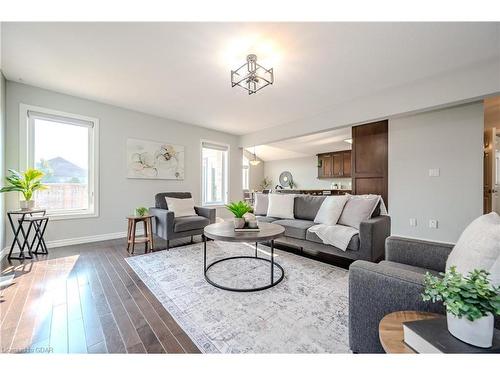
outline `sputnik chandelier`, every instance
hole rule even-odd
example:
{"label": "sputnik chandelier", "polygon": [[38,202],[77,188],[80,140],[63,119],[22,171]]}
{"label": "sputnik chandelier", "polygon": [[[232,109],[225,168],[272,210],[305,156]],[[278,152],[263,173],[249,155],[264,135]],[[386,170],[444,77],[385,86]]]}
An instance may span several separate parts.
{"label": "sputnik chandelier", "polygon": [[249,95],[253,94],[267,86],[273,84],[274,80],[273,68],[267,69],[257,63],[257,57],[254,53],[247,56],[247,62],[235,70],[231,70],[231,81],[232,87],[239,86],[247,90]]}

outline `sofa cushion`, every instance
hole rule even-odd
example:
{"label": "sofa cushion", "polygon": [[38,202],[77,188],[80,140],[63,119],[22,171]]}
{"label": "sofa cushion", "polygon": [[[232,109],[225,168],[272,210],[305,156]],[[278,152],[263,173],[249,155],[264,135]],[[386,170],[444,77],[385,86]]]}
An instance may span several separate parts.
{"label": "sofa cushion", "polygon": [[379,262],[380,264],[392,267],[406,271],[414,272],[420,274],[424,275],[428,272],[432,274],[438,276],[439,272],[425,268],[395,262],[391,261],[384,261],[386,260]]}
{"label": "sofa cushion", "polygon": [[294,195],[290,194],[285,194],[275,193],[273,194],[268,194],[269,203],[268,204],[267,216],[280,218],[285,219],[294,219]]}
{"label": "sofa cushion", "polygon": [[255,197],[254,212],[255,215],[265,215],[267,214],[268,206],[268,194],[259,193],[255,193],[254,196]]}
{"label": "sofa cushion", "polygon": [[257,216],[257,221],[263,222],[267,222],[269,223],[273,222],[280,219],[277,219],[279,218],[264,216]]}
{"label": "sofa cushion", "polygon": [[284,220],[277,220],[272,223],[280,225],[285,228],[285,236],[300,239],[306,239],[306,235],[307,229],[314,225],[314,221],[295,219],[288,219]]}
{"label": "sofa cushion", "polygon": [[165,198],[168,197],[183,199],[190,198],[192,197],[191,193],[187,192],[167,192],[165,193],[159,193],[155,195],[155,207],[158,208],[168,210],[168,208],[167,203]]}
{"label": "sofa cushion", "polygon": [[176,217],[174,220],[174,232],[183,232],[192,230],[201,229],[210,224],[210,219],[200,216],[185,216],[183,217]]}
{"label": "sofa cushion", "polygon": [[492,285],[500,286],[500,217],[496,212],[492,212],[481,216],[470,223],[461,235],[449,256],[446,263],[446,271],[452,266],[456,266],[458,272],[465,276],[470,272],[476,269],[480,270],[483,269],[489,272]]}
{"label": "sofa cushion", "polygon": [[338,224],[352,227],[358,229],[360,228],[360,223],[370,218],[375,210],[381,198],[380,195],[365,194],[367,195],[348,195],[349,198],[346,203],[339,219]]}
{"label": "sofa cushion", "polygon": [[314,217],[314,222],[320,224],[324,224],[330,226],[336,225],[341,215],[348,198],[346,195],[342,195],[338,196],[332,196],[326,197],[321,206],[315,218]]}
{"label": "sofa cushion", "polygon": [[195,206],[193,198],[186,198],[182,199],[170,197],[165,197],[169,211],[173,211],[175,216],[176,217],[195,216],[196,214],[194,207]]}
{"label": "sofa cushion", "polygon": [[325,199],[325,196],[298,195],[297,195],[294,202],[294,215],[296,219],[308,220],[313,221],[315,218],[318,211],[322,204]]}
{"label": "sofa cushion", "polygon": [[[351,239],[347,247],[347,250],[355,251],[359,251],[360,243],[359,234],[355,234]],[[307,231],[306,236],[306,240],[317,243],[323,244],[323,241],[318,237],[316,233],[311,232]]]}

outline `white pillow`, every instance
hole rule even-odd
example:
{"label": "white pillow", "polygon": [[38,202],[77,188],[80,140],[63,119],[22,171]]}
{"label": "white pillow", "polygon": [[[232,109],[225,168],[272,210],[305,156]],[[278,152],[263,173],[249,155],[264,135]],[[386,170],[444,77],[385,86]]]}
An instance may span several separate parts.
{"label": "white pillow", "polygon": [[278,193],[276,194],[268,194],[268,205],[267,216],[272,217],[286,219],[294,219],[294,202],[295,194],[284,194]]}
{"label": "white pillow", "polygon": [[175,217],[180,217],[197,215],[194,209],[194,202],[193,198],[188,198],[182,199],[178,198],[166,197],[167,206],[169,211],[173,211]]}
{"label": "white pillow", "polygon": [[358,229],[360,228],[360,223],[369,219],[373,213],[382,196],[378,195],[366,194],[368,195],[348,195],[348,199],[345,205],[341,215],[338,221],[338,224],[349,226]]}
{"label": "white pillow", "polygon": [[268,194],[258,193],[254,193],[255,201],[254,214],[262,216],[267,214],[268,206]]}
{"label": "white pillow", "polygon": [[500,217],[496,212],[492,212],[476,219],[464,230],[449,256],[446,263],[447,270],[452,266],[456,266],[458,272],[465,276],[471,271],[475,269],[483,269],[491,273],[490,278],[493,285],[500,286]]}
{"label": "white pillow", "polygon": [[344,207],[349,197],[345,195],[341,195],[339,196],[327,196],[322,203],[315,217],[314,221],[315,223],[324,224],[331,226],[337,224],[338,221],[342,213]]}

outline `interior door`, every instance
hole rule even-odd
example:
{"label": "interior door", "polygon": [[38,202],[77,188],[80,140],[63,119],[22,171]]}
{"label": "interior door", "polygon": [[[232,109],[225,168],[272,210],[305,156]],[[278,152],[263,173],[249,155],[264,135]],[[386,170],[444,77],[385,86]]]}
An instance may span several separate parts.
{"label": "interior door", "polygon": [[486,129],[484,133],[484,169],[483,200],[483,209],[485,214],[493,211],[500,212],[500,207],[497,207],[498,203],[498,190],[497,165],[496,167],[497,159],[497,146],[496,128],[492,128],[490,129]]}

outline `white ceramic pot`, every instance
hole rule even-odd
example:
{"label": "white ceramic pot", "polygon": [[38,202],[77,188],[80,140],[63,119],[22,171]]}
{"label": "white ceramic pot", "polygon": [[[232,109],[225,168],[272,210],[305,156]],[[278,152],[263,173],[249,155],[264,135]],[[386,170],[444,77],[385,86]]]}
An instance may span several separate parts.
{"label": "white ceramic pot", "polygon": [[494,327],[494,316],[489,312],[488,315],[476,320],[471,321],[464,317],[459,318],[447,312],[447,324],[449,332],[455,337],[464,342],[477,347],[488,348],[492,346]]}
{"label": "white ceramic pot", "polygon": [[27,200],[21,200],[20,202],[20,206],[22,210],[30,210],[34,208],[35,206],[35,201],[33,200],[25,201]]}
{"label": "white ceramic pot", "polygon": [[244,228],[245,224],[245,219],[243,218],[235,218],[233,219],[234,223],[234,227],[235,229],[239,229]]}

